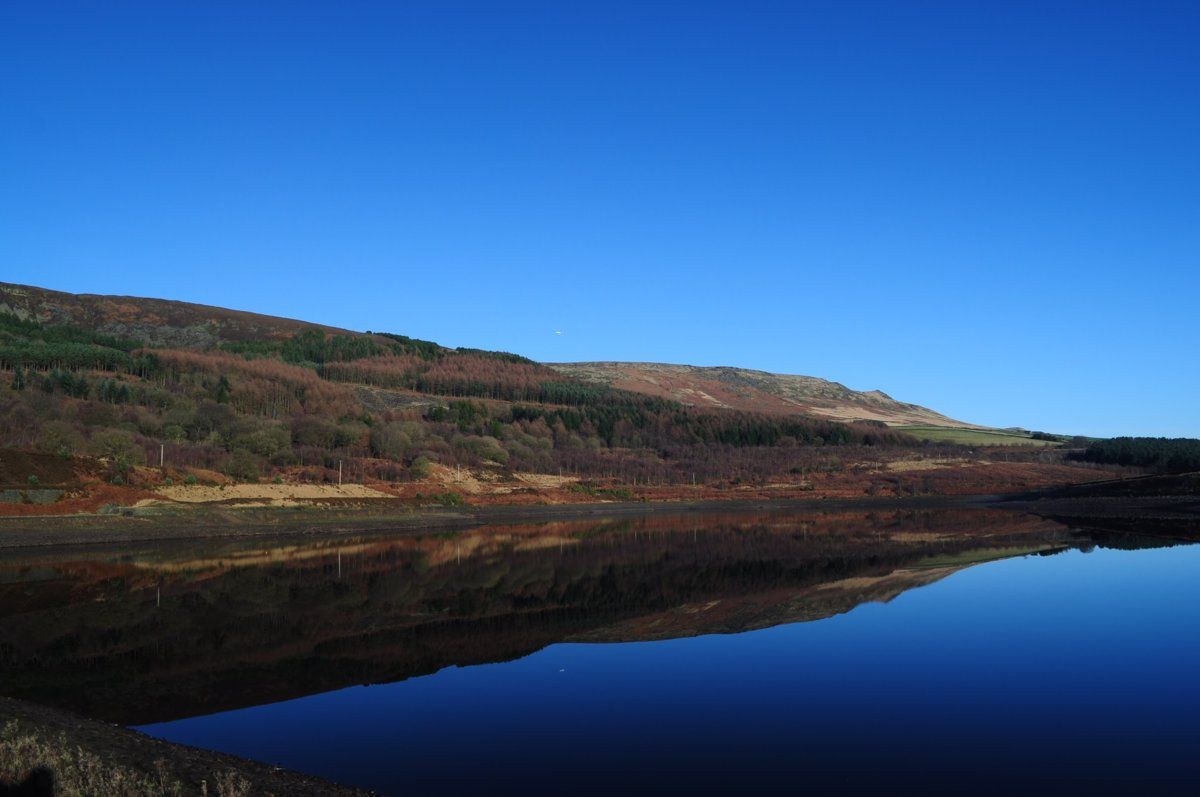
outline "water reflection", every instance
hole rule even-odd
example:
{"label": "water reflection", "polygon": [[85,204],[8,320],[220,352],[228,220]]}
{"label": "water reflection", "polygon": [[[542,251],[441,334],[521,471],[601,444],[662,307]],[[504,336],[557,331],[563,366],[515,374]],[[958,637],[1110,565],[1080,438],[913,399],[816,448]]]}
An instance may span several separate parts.
{"label": "water reflection", "polygon": [[124,724],[147,724],[287,699],[357,684],[399,681],[446,667],[518,659],[553,643],[654,640],[736,632],[838,615],[868,601],[884,601],[977,563],[1020,554],[1049,553],[1095,542],[1092,538],[1039,518],[998,511],[940,511],[877,513],[679,515],[617,520],[488,527],[441,534],[166,545],[7,554],[0,566],[0,663],[4,693]]}

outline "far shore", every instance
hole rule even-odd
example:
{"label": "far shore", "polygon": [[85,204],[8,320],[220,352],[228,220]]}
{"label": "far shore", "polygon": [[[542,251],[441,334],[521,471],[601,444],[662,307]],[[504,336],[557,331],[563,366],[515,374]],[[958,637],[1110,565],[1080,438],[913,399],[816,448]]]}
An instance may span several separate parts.
{"label": "far shore", "polygon": [[276,507],[248,508],[192,507],[168,510],[156,509],[116,515],[86,514],[0,517],[0,549],[158,541],[375,533],[409,533],[454,531],[492,524],[528,523],[653,514],[684,513],[789,511],[793,512],[892,511],[978,507],[993,504],[1003,497],[994,495],[947,495],[939,496],[788,499],[732,499],[658,502],[646,501],[533,505],[500,505],[448,507]]}
{"label": "far shore", "polygon": [[170,540],[277,538],[307,535],[446,532],[488,525],[595,519],[602,517],[692,513],[750,513],[754,511],[792,511],[796,513],[829,513],[833,511],[889,511],[986,508],[1020,511],[1073,525],[1135,530],[1147,524],[1193,540],[1200,532],[1200,473],[1101,480],[1015,492],[881,496],[712,495],[692,498],[645,495],[620,501],[504,503],[493,497],[487,503],[454,505],[414,504],[387,496],[371,501],[329,501],[287,505],[157,502],[95,513],[0,516],[0,550],[40,546],[68,546]]}
{"label": "far shore", "polygon": [[1191,537],[1200,531],[1200,506],[1193,488],[1155,493],[1156,478],[1145,480],[1147,495],[1129,494],[1130,480],[1110,483],[1123,489],[1109,496],[1103,483],[1090,488],[1056,488],[1016,494],[934,495],[903,497],[892,496],[840,498],[750,498],[662,501],[624,501],[565,504],[527,504],[444,507],[383,505],[264,507],[197,506],[133,509],[120,514],[85,514],[0,517],[0,549],[49,546],[70,546],[132,542],[350,534],[446,532],[492,524],[531,523],[650,514],[732,512],[885,512],[964,508],[991,508],[1035,514],[1070,524],[1101,525],[1132,529],[1148,521]]}

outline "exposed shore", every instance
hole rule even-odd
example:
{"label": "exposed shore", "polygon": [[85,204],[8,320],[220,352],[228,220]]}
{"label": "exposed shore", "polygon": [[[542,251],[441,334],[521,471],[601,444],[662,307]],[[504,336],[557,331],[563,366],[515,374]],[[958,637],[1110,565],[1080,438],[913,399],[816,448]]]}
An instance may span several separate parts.
{"label": "exposed shore", "polygon": [[125,515],[79,515],[0,518],[0,549],[42,546],[61,546],[198,539],[271,537],[348,533],[410,533],[459,530],[489,524],[542,522],[667,513],[795,511],[800,512],[911,510],[979,506],[997,501],[998,495],[949,496],[875,497],[832,499],[737,499],[659,502],[639,501],[544,505],[498,505],[448,508],[338,507],[321,508],[305,507],[241,508],[200,507],[168,510],[158,508]]}
{"label": "exposed shore", "polygon": [[1177,476],[1151,476],[1045,488],[1029,492],[993,494],[833,497],[709,497],[693,500],[629,500],[580,503],[512,504],[448,507],[407,505],[397,501],[350,502],[291,506],[159,505],[125,509],[115,514],[85,514],[0,517],[0,549],[175,540],[376,533],[410,533],[450,531],[490,524],[524,523],[669,513],[790,511],[801,512],[913,510],[981,506],[1030,513],[1069,524],[1133,531],[1141,524],[1153,523],[1156,528],[1191,538],[1200,526],[1200,474]]}
{"label": "exposed shore", "polygon": [[[0,794],[23,785],[29,791],[15,791],[19,794],[42,794],[29,779],[27,769],[50,765],[47,754],[34,752],[33,748],[51,751],[50,755],[82,755],[99,762],[103,770],[88,776],[93,787],[104,788],[117,778],[132,775],[179,783],[181,795],[255,794],[282,797],[363,797],[373,793],[344,786],[312,776],[225,754],[163,741],[117,725],[91,720],[56,709],[0,696],[0,728],[6,728],[2,744],[27,749],[22,761],[7,760],[0,762]],[[22,740],[26,744],[12,744],[13,738]],[[6,779],[16,777],[16,782],[6,783]]]}

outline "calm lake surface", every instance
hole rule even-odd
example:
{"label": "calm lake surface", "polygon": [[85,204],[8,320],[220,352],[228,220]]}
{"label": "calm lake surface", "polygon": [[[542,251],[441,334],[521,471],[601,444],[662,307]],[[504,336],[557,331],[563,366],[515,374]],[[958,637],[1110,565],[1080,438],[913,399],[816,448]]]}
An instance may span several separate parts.
{"label": "calm lake surface", "polygon": [[1195,742],[1200,706],[1200,547],[1145,536],[1081,530],[1018,514],[983,510],[873,513],[683,515],[480,528],[453,533],[203,543],[0,553],[0,692],[136,727],[157,737],[253,758],[389,794],[814,793],[1179,793],[1200,776]]}

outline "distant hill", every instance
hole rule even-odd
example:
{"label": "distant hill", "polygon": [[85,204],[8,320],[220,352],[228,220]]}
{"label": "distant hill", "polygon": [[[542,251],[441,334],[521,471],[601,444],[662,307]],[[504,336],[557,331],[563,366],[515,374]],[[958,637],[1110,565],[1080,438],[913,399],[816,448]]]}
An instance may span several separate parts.
{"label": "distant hill", "polygon": [[[576,380],[678,401],[688,406],[815,417],[838,421],[880,421],[892,426],[915,425],[968,428],[980,428],[917,405],[900,402],[879,391],[859,392],[832,381],[808,376],[783,375],[731,367],[709,367],[648,363],[597,362],[548,364],[554,370]],[[221,346],[236,351],[243,344],[287,342],[305,331],[317,329],[329,335],[381,338],[377,336],[291,319],[164,299],[68,293],[30,286],[0,283],[0,312],[48,326],[72,325],[105,335],[129,339],[154,346],[206,351]],[[435,344],[420,341],[430,349],[451,352]]]}
{"label": "distant hill", "polygon": [[839,383],[811,376],[789,375],[732,367],[707,367],[654,363],[614,362],[548,363],[552,369],[580,380],[673,400],[695,407],[731,409],[763,413],[819,417],[839,421],[879,421],[891,426],[930,426],[964,428],[985,428],[948,417],[925,407],[899,401],[880,391],[855,391]]}
{"label": "distant hill", "polygon": [[102,334],[131,339],[153,345],[202,349],[222,343],[257,340],[284,340],[307,329],[318,328],[331,333],[355,334],[332,327],[290,319],[171,300],[134,297],[68,293],[30,286],[0,283],[0,314],[8,314],[48,326],[74,325]]}
{"label": "distant hill", "polygon": [[[579,378],[511,353],[449,347],[395,333],[352,331],[290,319],[161,299],[74,294],[0,282],[0,448],[69,457],[87,456],[106,464],[106,478],[116,486],[178,478],[213,479],[215,471],[243,482],[267,478],[302,482],[352,480],[413,481],[446,466],[477,468],[493,473],[531,472],[644,484],[765,481],[809,473],[823,448],[839,447],[838,463],[885,448],[911,448],[920,444],[914,436],[837,416],[833,404],[809,401],[810,414],[796,401],[733,401],[740,391],[725,387],[724,399],[696,402],[603,384],[603,378]],[[10,491],[40,489],[49,469],[11,474]],[[896,402],[878,396],[866,402],[876,411],[860,417],[901,422]],[[168,462],[176,471],[138,472],[137,467]],[[941,416],[925,411],[916,418],[923,423],[945,423]]]}

